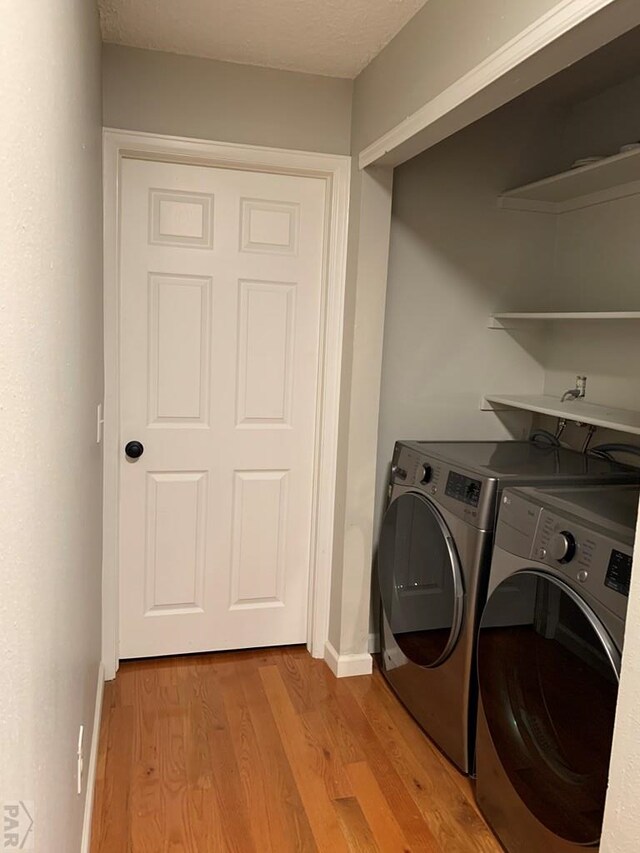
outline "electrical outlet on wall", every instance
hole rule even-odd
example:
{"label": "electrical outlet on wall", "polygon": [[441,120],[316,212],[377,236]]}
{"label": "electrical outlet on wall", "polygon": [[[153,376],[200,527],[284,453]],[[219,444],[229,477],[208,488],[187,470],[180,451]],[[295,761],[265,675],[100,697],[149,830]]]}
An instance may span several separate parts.
{"label": "electrical outlet on wall", "polygon": [[83,743],[84,727],[82,724],[79,729],[77,752],[77,794],[82,794],[84,759],[83,750]]}

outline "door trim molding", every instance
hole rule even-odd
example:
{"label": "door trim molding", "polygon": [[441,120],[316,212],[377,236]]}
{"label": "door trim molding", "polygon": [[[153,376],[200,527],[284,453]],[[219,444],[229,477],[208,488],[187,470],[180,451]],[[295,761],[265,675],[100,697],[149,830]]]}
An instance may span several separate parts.
{"label": "door trim molding", "polygon": [[351,157],[347,156],[260,147],[105,128],[103,132],[104,256],[104,354],[105,360],[103,522],[103,611],[102,650],[106,679],[114,679],[118,664],[119,570],[118,546],[119,458],[119,232],[121,161],[127,158],[265,172],[317,178],[325,182],[327,191],[319,376],[314,455],[314,486],[310,564],[308,649],[314,657],[323,658],[328,634],[331,569],[333,545],[344,305],[345,295]]}

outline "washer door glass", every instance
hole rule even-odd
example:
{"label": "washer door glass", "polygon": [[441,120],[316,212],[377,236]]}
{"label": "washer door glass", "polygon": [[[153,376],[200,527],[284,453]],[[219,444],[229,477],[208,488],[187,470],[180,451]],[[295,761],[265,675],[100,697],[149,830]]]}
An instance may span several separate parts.
{"label": "washer door glass", "polygon": [[529,811],[550,831],[573,844],[597,845],[602,825],[618,685],[620,656],[601,622],[582,599],[564,582],[531,569],[517,573],[499,585],[489,598],[482,617],[478,642],[478,667],[481,703],[494,747],[509,780]]}
{"label": "washer door glass", "polygon": [[378,572],[383,610],[389,627],[397,644],[408,659],[424,667],[437,666],[447,658],[455,645],[462,621],[463,597],[462,579],[454,545],[445,523],[437,509],[423,496],[406,492],[391,503],[383,520],[378,552]]}

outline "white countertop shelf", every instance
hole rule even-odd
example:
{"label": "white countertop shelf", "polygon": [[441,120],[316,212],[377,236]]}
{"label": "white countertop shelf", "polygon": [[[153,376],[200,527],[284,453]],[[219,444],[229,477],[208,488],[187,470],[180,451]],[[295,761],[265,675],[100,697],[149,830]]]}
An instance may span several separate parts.
{"label": "white countertop shelf", "polygon": [[636,435],[640,435],[640,412],[599,405],[580,400],[569,400],[563,403],[556,397],[549,395],[485,395],[485,407],[490,410],[511,409],[518,409],[593,425]]}
{"label": "white countertop shelf", "polygon": [[604,158],[593,163],[566,171],[504,192],[499,198],[499,206],[510,209],[523,210],[547,213],[562,213],[630,195],[640,193],[640,148],[634,150]]}
{"label": "white countertop shelf", "polygon": [[489,320],[489,328],[496,329],[508,329],[523,322],[584,321],[607,321],[640,320],[640,311],[616,311],[594,312],[581,311],[583,312],[502,312],[493,314]]}

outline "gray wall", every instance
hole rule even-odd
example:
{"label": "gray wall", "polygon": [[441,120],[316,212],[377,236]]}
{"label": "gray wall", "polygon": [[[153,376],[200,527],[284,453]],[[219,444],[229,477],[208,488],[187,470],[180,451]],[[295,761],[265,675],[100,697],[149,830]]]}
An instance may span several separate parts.
{"label": "gray wall", "polygon": [[[499,209],[496,199],[502,190],[567,168],[575,158],[593,153],[614,154],[622,143],[640,139],[640,78],[632,78],[589,99],[569,104],[553,95],[552,81],[506,106],[395,170],[384,342],[376,492],[376,534],[379,527],[393,443],[400,437],[432,440],[520,437],[533,421],[522,413],[483,413],[478,405],[484,392],[499,387],[517,394],[520,380],[524,383],[521,393],[542,393],[542,387],[528,389],[527,383],[544,382],[544,391],[559,397],[582,372],[588,376],[588,398],[606,405],[640,410],[637,366],[640,362],[640,336],[636,322],[542,325],[537,333],[488,331],[490,313],[502,310],[639,310],[640,292],[637,284],[640,253],[636,236],[640,214],[640,195],[557,216]],[[599,429],[592,444],[611,441],[639,444],[637,437]],[[578,450],[585,440],[586,430],[569,425],[562,439]],[[556,420],[536,418],[533,423],[555,431]]]}
{"label": "gray wall", "polygon": [[105,126],[140,131],[237,143],[342,154],[350,154],[350,134],[352,81],[276,70],[109,44],[103,45],[103,118]]}
{"label": "gray wall", "polygon": [[488,389],[517,387],[520,375],[535,374],[540,355],[537,338],[533,337],[526,348],[503,333],[487,330],[488,317],[496,310],[535,309],[540,283],[552,278],[555,219],[530,213],[516,214],[498,208],[497,198],[501,190],[553,170],[559,156],[556,114],[544,107],[521,98],[395,170],[380,411],[376,500],[376,520],[380,518],[393,442],[401,437],[429,440],[462,439],[498,439],[521,435],[528,422],[521,414],[500,418],[480,410],[480,398]]}
{"label": "gray wall", "polygon": [[[378,418],[386,278],[386,268],[374,269],[370,261],[382,253],[369,235],[370,223],[360,215],[372,202],[363,185],[363,175],[353,163],[352,178],[342,379],[342,400],[336,504],[336,524],[331,595],[332,609],[328,637],[340,654],[361,653],[367,648],[369,595],[372,558],[377,436],[372,426]],[[430,0],[354,81],[351,154],[355,155],[484,59],[556,4],[558,0],[485,0],[481,3],[470,3],[466,0]],[[370,176],[372,194],[379,197],[375,185],[385,185],[385,178]]]}
{"label": "gray wall", "polygon": [[590,154],[598,154],[607,155],[616,153],[621,145],[640,140],[640,74],[640,37],[637,37],[628,50],[635,48],[634,75],[585,100],[581,100],[570,107],[566,120],[564,135],[564,143],[568,162],[585,155],[587,148]]}
{"label": "gray wall", "polygon": [[[638,282],[640,247],[637,228],[640,221],[640,194],[564,214],[558,218],[554,254],[554,285],[546,298],[551,310],[640,310],[640,289]],[[637,377],[640,360],[640,330],[635,322],[551,327],[547,351],[545,392],[555,394],[573,386],[577,373],[588,376],[587,396],[595,401],[623,408],[640,410],[640,384]],[[640,76],[634,76],[608,88],[594,96],[571,104],[564,113],[561,130],[565,167],[579,157],[595,154],[607,155],[616,153],[622,144],[640,140]],[[608,442],[640,445],[640,437],[599,428],[592,441],[593,445]],[[571,446],[580,448],[585,438],[585,430],[569,425],[562,438]],[[548,429],[555,429],[552,419],[538,418],[535,422]],[[633,456],[618,455],[620,459],[637,465],[640,460]],[[612,52],[611,63],[615,68],[615,56]],[[637,71],[637,60],[632,64]]]}
{"label": "gray wall", "polygon": [[486,0],[471,3],[467,0],[429,0],[423,7],[356,79],[354,91],[353,151],[358,152],[425,104],[558,3],[556,0]]}
{"label": "gray wall", "polygon": [[0,235],[0,315],[0,386],[3,390],[0,423],[0,524],[2,688],[0,698],[0,801],[33,800],[36,850],[79,851],[85,797],[76,795],[76,752],[80,724],[84,724],[85,780],[91,742],[101,641],[101,449],[96,443],[96,406],[102,398],[102,267],[100,38],[95,4],[80,0],[52,0],[42,3],[4,2],[0,54],[0,100],[3,106],[3,130],[0,142]]}

